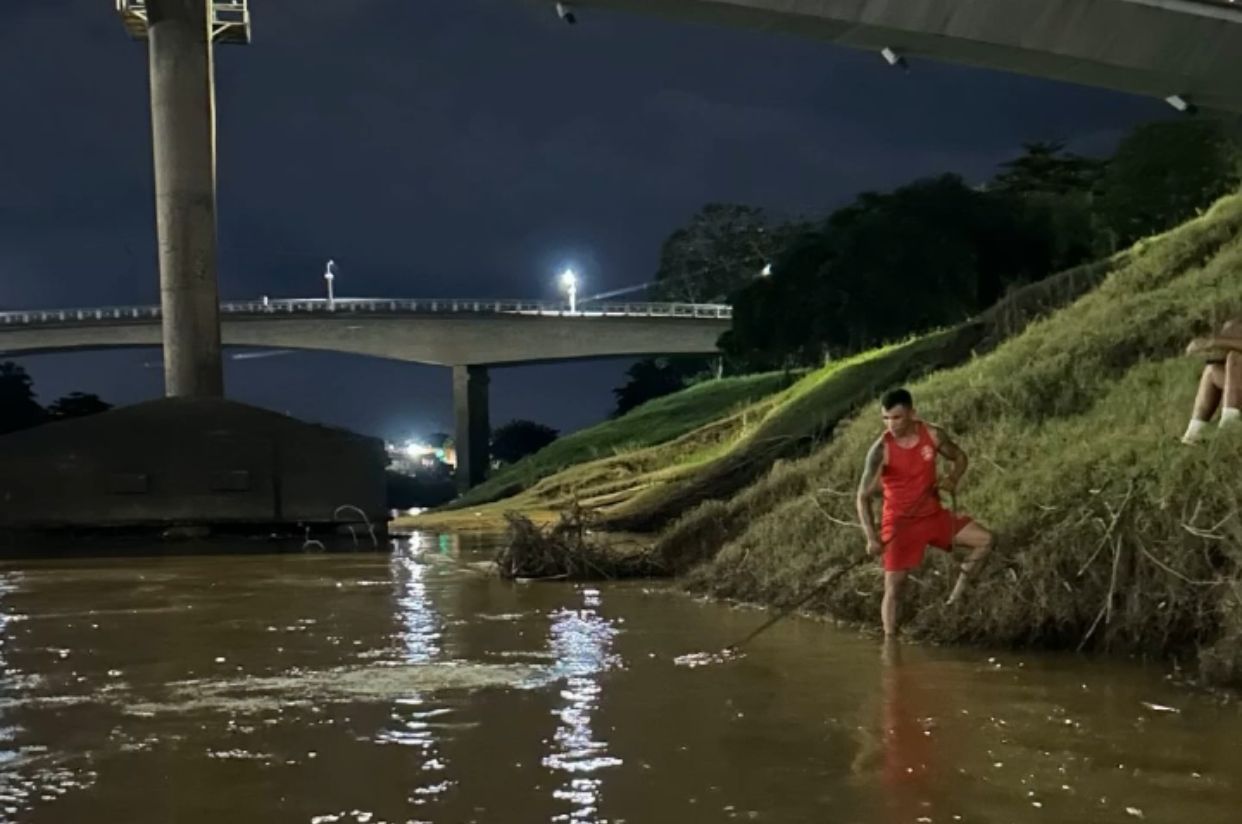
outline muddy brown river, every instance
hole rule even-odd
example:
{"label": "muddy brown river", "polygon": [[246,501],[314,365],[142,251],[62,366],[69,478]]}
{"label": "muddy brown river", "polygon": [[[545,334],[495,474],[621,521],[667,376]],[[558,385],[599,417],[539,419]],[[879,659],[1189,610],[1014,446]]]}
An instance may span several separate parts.
{"label": "muddy brown river", "polygon": [[1242,819],[1242,715],[1236,703],[1176,685],[1164,670],[1064,656],[882,645],[877,639],[798,617],[778,624],[737,660],[701,667],[675,666],[677,655],[724,647],[764,620],[764,612],[691,599],[659,583],[587,585],[505,583],[464,568],[461,562],[489,557],[495,539],[424,535],[395,541],[390,552],[6,560],[0,566],[0,822],[359,822],[545,822],[659,824],[666,822],[1174,822],[1235,824]]}

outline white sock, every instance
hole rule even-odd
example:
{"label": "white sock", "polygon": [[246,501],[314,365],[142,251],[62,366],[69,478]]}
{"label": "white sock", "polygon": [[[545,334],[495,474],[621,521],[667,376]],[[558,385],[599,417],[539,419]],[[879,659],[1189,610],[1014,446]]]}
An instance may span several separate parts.
{"label": "white sock", "polygon": [[1203,436],[1203,431],[1208,422],[1196,418],[1192,418],[1185,433],[1182,438],[1183,443],[1190,444],[1198,442]]}
{"label": "white sock", "polygon": [[1237,423],[1242,419],[1242,411],[1235,407],[1224,407],[1221,412],[1219,426],[1224,426]]}

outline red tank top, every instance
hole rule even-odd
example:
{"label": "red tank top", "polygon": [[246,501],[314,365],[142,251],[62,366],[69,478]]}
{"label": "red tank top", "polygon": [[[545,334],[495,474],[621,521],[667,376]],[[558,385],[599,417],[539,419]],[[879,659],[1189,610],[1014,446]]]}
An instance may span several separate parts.
{"label": "red tank top", "polygon": [[891,432],[885,432],[883,436],[886,452],[886,461],[881,474],[883,501],[882,528],[886,534],[895,522],[935,515],[941,508],[938,495],[933,491],[937,483],[936,455],[938,450],[925,423],[917,422],[918,439],[914,445],[906,448],[900,447]]}

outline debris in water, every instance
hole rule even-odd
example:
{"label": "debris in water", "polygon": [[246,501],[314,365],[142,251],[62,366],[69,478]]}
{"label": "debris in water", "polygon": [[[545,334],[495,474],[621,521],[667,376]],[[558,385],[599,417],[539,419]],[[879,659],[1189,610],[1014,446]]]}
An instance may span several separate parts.
{"label": "debris in water", "polygon": [[1173,707],[1144,701],[1140,704],[1146,708],[1153,711],[1159,712],[1176,713],[1180,713],[1180,709]]}
{"label": "debris in water", "polygon": [[1133,807],[1126,807],[1126,813],[1132,816],[1139,818],[1144,818],[1144,815],[1141,809]]}
{"label": "debris in water", "polygon": [[692,668],[733,661],[745,657],[745,654],[732,647],[728,647],[717,652],[701,652],[682,655],[674,659],[675,665]]}
{"label": "debris in water", "polygon": [[542,528],[518,513],[506,513],[509,526],[509,540],[496,556],[495,563],[502,578],[510,579],[554,579],[591,580],[661,576],[668,573],[648,550],[626,550],[610,545],[594,528],[599,517],[575,504],[562,513],[557,523]]}

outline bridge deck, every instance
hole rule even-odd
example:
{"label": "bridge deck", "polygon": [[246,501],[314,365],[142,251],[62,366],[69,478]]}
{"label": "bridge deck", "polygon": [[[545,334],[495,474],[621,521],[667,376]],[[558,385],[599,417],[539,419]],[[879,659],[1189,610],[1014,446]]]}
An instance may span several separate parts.
{"label": "bridge deck", "polygon": [[[719,336],[731,326],[729,306],[696,304],[600,304],[572,314],[564,304],[526,301],[345,299],[329,304],[326,300],[254,301],[221,304],[221,333],[223,345],[341,352],[436,365],[492,365],[594,358],[715,353]],[[157,306],[53,309],[0,313],[0,352],[15,355],[112,348],[160,346],[162,341],[161,313]]]}

